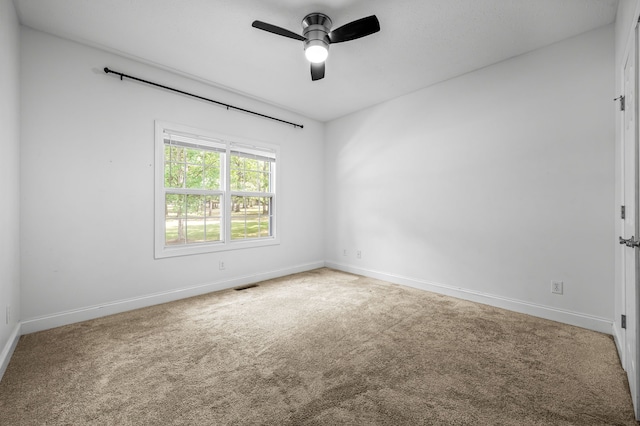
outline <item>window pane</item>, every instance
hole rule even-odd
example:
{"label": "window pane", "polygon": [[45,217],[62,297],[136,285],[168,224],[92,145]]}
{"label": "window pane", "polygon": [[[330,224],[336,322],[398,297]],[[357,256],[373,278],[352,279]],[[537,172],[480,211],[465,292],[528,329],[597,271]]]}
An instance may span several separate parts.
{"label": "window pane", "polygon": [[270,215],[271,209],[271,203],[272,199],[269,197],[265,197],[260,199],[261,205],[261,215],[266,216]]}
{"label": "window pane", "polygon": [[199,195],[187,195],[187,243],[200,242],[204,240],[204,223],[203,212],[204,208],[203,203],[203,196]]}
{"label": "window pane", "polygon": [[261,198],[261,209],[260,226],[260,230],[259,237],[268,237],[272,236],[272,218],[271,214],[272,210],[271,206],[272,200],[270,197]]}
{"label": "window pane", "polygon": [[216,166],[212,167],[204,167],[203,185],[203,189],[220,189],[220,171],[219,167]]}
{"label": "window pane", "polygon": [[247,238],[245,236],[245,226],[243,218],[232,218],[231,223],[231,239],[234,240]]}
{"label": "window pane", "polygon": [[246,201],[245,197],[237,196],[233,196],[232,199],[231,230],[231,240],[242,239],[246,238],[245,220],[246,212]]}
{"label": "window pane", "polygon": [[257,179],[258,177],[258,191],[261,192],[270,192],[270,173],[266,172],[267,173],[263,172],[258,174]]}
{"label": "window pane", "polygon": [[169,163],[165,163],[164,166],[164,187],[166,188],[171,187],[175,187],[172,185],[171,176],[171,164]]}
{"label": "window pane", "polygon": [[211,189],[221,189],[221,184],[222,180],[220,175],[223,153],[216,151],[211,151],[204,149],[199,149],[176,146],[164,145],[165,154],[164,179],[165,187],[170,188]]}
{"label": "window pane", "polygon": [[204,210],[205,216],[210,217],[221,217],[221,205],[220,196],[207,196],[205,199]]}
{"label": "window pane", "polygon": [[178,146],[170,146],[170,157],[169,161],[176,162],[183,162],[185,161],[184,154],[184,150],[185,148]]}
{"label": "window pane", "polygon": [[[171,235],[167,232],[167,240],[177,234],[181,235],[179,242],[184,244],[195,243],[199,243],[207,241],[221,241],[221,207],[220,196],[213,196],[190,194],[188,195],[174,195],[172,196],[182,197],[183,209],[184,212],[179,219],[172,225],[175,229],[171,229]],[[172,244],[177,244],[177,241]]]}
{"label": "window pane", "polygon": [[245,197],[237,196],[232,196],[232,215],[236,215],[237,216],[239,214],[244,215],[245,205]]}
{"label": "window pane", "polygon": [[204,203],[205,227],[204,229],[205,235],[204,237],[206,241],[221,241],[221,207],[220,196],[206,196]]}
{"label": "window pane", "polygon": [[200,195],[187,195],[187,216],[192,217],[202,217],[204,214],[204,197],[206,196]]}
{"label": "window pane", "polygon": [[258,160],[254,159],[250,159],[248,158],[246,159],[245,160],[245,169],[248,170],[257,170],[258,168]]}
{"label": "window pane", "polygon": [[257,238],[259,235],[258,228],[259,230],[259,215],[252,215],[246,215],[246,238]]}
{"label": "window pane", "polygon": [[187,243],[195,243],[204,241],[204,218],[200,217],[189,217],[187,220]]}
{"label": "window pane", "polygon": [[165,166],[165,188],[182,188],[184,185],[184,164],[178,163],[166,163]]}
{"label": "window pane", "polygon": [[271,222],[270,217],[261,217],[260,221],[259,230],[259,236],[262,237],[269,237],[271,234],[271,225],[270,227]]}
{"label": "window pane", "polygon": [[230,168],[231,166],[231,183],[231,190],[235,190],[240,191],[244,190],[245,174],[245,159],[236,155],[231,155]]}
{"label": "window pane", "polygon": [[270,192],[271,169],[272,163],[267,160],[261,160],[253,158],[246,158],[239,155],[232,154],[231,159],[231,190],[237,191],[258,192]]}
{"label": "window pane", "polygon": [[165,203],[165,243],[168,245],[184,244],[186,242],[185,233],[186,209],[186,203],[185,196],[180,194],[166,194]]}
{"label": "window pane", "polygon": [[243,189],[246,191],[255,192],[259,190],[258,180],[259,173],[255,171],[247,171],[246,174],[245,188]]}
{"label": "window pane", "polygon": [[186,159],[187,163],[194,164],[202,164],[204,159],[203,151],[191,148],[186,148]]}
{"label": "window pane", "polygon": [[232,212],[232,225],[231,240],[268,237],[272,236],[271,229],[271,218],[270,214],[271,208],[271,197],[252,197],[232,196],[233,205]]}
{"label": "window pane", "polygon": [[186,181],[185,188],[190,188],[199,189],[203,187],[203,166],[199,165],[187,164]]}
{"label": "window pane", "polygon": [[242,190],[242,182],[244,178],[243,175],[242,163],[242,159],[236,156],[232,156],[230,166],[231,167],[230,174],[230,184],[231,190]]}
{"label": "window pane", "polygon": [[205,237],[206,241],[221,241],[221,235],[220,229],[221,222],[220,217],[207,217],[205,220],[205,227],[206,233]]}
{"label": "window pane", "polygon": [[216,166],[214,167],[219,167],[220,165],[220,154],[221,153],[217,152],[206,151],[204,157],[204,162],[205,166],[211,167]]}
{"label": "window pane", "polygon": [[220,172],[221,154],[218,152],[211,152],[207,151],[204,153],[203,164],[203,171],[202,189],[220,189],[221,180],[220,176]]}

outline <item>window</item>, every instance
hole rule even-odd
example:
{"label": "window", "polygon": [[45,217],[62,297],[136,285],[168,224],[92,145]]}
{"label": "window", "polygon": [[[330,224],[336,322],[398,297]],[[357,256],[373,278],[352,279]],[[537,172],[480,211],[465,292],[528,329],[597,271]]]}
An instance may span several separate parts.
{"label": "window", "polygon": [[238,139],[234,140],[204,131],[156,121],[156,231],[155,258],[202,253],[240,248],[277,244],[275,220],[276,202],[275,187],[277,148]]}
{"label": "window", "polygon": [[230,171],[231,195],[232,199],[231,228],[231,240],[269,237],[271,233],[273,218],[272,214],[273,196],[271,192],[272,174],[275,168],[275,157],[249,149],[241,150],[234,148],[231,152]]}

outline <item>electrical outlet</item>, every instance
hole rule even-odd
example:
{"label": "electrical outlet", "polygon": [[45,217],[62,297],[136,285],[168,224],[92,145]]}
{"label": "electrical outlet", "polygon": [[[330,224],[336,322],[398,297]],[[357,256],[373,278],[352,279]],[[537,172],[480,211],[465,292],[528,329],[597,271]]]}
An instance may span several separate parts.
{"label": "electrical outlet", "polygon": [[347,249],[343,249],[343,256],[345,256],[346,258],[347,254]]}
{"label": "electrical outlet", "polygon": [[555,294],[559,294],[562,295],[563,293],[563,282],[561,281],[552,281],[551,291]]}
{"label": "electrical outlet", "polygon": [[362,254],[361,250],[357,250],[356,254],[357,258],[357,259],[361,259],[362,258]]}
{"label": "electrical outlet", "polygon": [[6,323],[8,326],[11,322],[11,308],[10,306],[6,306]]}
{"label": "electrical outlet", "polygon": [[225,270],[225,262],[223,261],[219,261],[219,270]]}

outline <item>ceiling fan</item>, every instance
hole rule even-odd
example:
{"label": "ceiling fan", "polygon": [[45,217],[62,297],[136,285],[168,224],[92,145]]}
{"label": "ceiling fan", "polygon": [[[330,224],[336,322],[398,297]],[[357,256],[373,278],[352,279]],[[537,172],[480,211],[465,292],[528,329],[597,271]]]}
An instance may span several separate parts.
{"label": "ceiling fan", "polygon": [[308,14],[302,21],[303,34],[301,35],[280,27],[257,20],[252,23],[253,27],[285,37],[304,42],[305,55],[311,64],[311,77],[314,82],[325,77],[325,61],[328,56],[329,45],[354,40],[380,31],[379,21],[375,15],[370,16],[353,21],[331,31],[332,21],[327,15],[318,12]]}

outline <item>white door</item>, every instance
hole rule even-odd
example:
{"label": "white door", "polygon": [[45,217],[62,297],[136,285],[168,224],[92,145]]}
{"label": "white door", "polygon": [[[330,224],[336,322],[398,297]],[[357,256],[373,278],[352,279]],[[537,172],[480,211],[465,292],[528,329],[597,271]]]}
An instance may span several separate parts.
{"label": "white door", "polygon": [[640,237],[637,232],[640,228],[638,224],[638,169],[637,100],[636,92],[637,88],[637,27],[635,47],[629,50],[624,69],[624,106],[623,157],[623,203],[625,207],[625,218],[623,222],[623,232],[622,239],[627,240],[623,252],[625,313],[626,317],[626,327],[624,339],[624,350],[623,363],[628,376],[629,384],[636,414],[636,418],[640,418],[640,407],[638,399],[638,340],[637,331],[638,311],[637,272],[639,248],[634,244]]}

